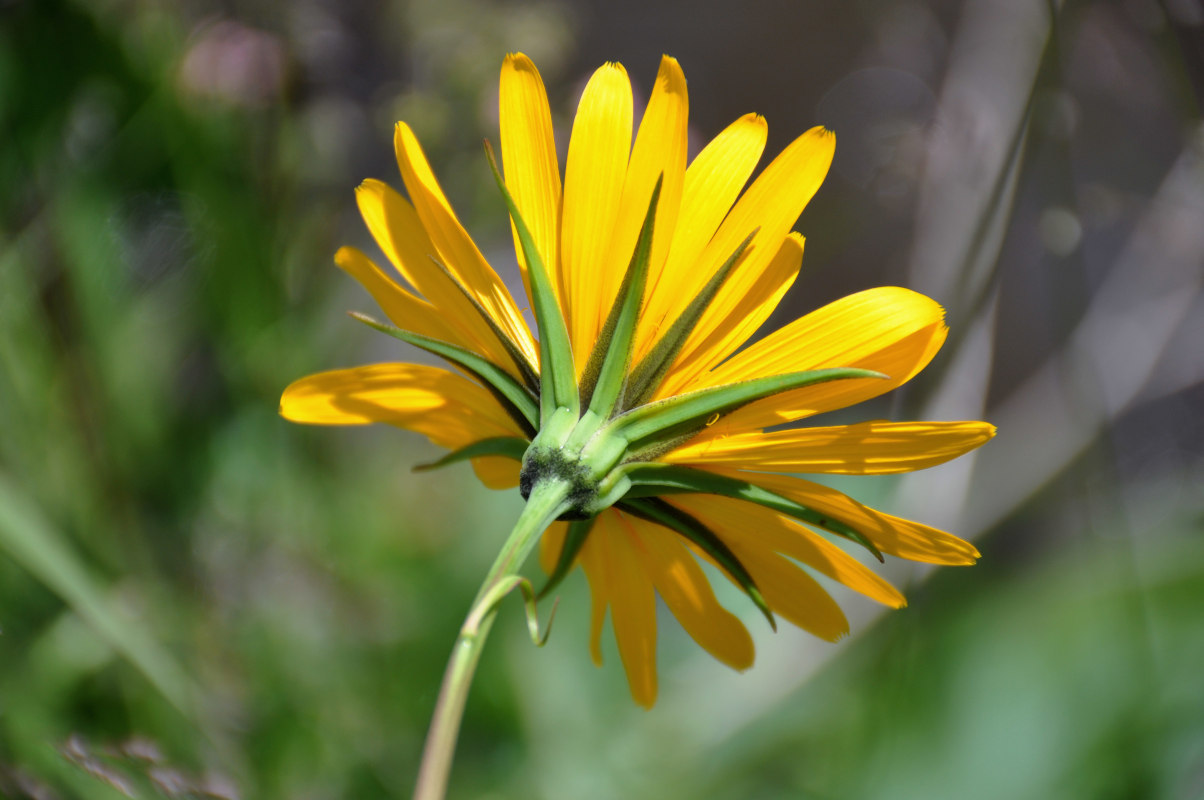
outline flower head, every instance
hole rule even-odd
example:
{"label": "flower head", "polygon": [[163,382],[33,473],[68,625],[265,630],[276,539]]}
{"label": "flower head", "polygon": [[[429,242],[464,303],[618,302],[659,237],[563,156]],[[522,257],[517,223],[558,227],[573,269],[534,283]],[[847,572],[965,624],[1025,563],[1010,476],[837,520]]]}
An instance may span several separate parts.
{"label": "flower head", "polygon": [[742,621],[718,603],[699,561],[714,563],[774,622],[777,615],[828,641],[849,629],[842,611],[810,573],[822,574],[893,608],[906,604],[902,595],[835,542],[925,563],[970,564],[978,555],[973,546],[947,533],[873,510],[834,490],[793,473],[888,474],[940,464],[988,441],[995,429],[984,422],[870,422],[848,425],[777,428],[889,392],[922,370],[946,338],[942,309],[930,299],[897,286],[873,289],[833,302],[736,352],[767,318],[800,271],[804,237],[790,230],[830,168],[836,137],[820,127],[800,135],[743,190],[763,152],[767,130],[764,118],[751,114],[734,121],[686,165],[687,91],[678,62],[665,57],[633,143],[631,86],[620,64],[597,69],[579,101],[562,182],[547,97],[538,72],[526,56],[512,55],[503,64],[500,89],[501,149],[518,262],[539,329],[533,336],[516,302],[458,221],[409,127],[399,122],[394,142],[408,201],[384,183],[368,180],[356,192],[364,220],[404,286],[352,247],[339,249],[335,262],[364,285],[396,328],[361,316],[370,325],[446,358],[459,372],[404,363],[357,367],[304,377],[285,390],[280,412],[292,421],[325,424],[389,423],[424,434],[452,452],[433,466],[468,459],[487,486],[542,493],[555,520],[541,540],[541,559],[553,585],[578,563],[588,576],[593,600],[592,653],[600,661],[599,635],[608,610],[634,699],[648,707],[655,701],[656,594],[702,648],[737,670],[753,664],[753,643]]}

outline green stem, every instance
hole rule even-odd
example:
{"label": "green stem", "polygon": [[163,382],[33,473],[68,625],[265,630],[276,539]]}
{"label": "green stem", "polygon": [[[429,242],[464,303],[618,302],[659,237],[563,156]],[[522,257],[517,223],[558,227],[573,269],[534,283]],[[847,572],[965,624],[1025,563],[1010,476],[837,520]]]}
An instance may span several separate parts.
{"label": "green stem", "polygon": [[415,800],[441,800],[445,796],[448,778],[467,695],[485,642],[494,620],[498,601],[497,586],[520,567],[546,527],[567,509],[568,483],[560,480],[544,480],[533,487],[525,507],[483,583],[463,624],[449,659],[426,741],[414,796]]}

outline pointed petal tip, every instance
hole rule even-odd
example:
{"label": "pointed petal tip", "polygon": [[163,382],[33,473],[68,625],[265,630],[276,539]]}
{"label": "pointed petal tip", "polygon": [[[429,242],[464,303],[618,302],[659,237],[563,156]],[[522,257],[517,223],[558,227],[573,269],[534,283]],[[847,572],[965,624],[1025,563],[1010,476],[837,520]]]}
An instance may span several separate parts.
{"label": "pointed petal tip", "polygon": [[606,72],[615,72],[626,78],[628,74],[623,64],[617,61],[607,61],[595,71],[595,76],[596,75]]}
{"label": "pointed petal tip", "polygon": [[733,126],[739,125],[746,126],[759,130],[763,136],[767,136],[768,126],[767,119],[762,115],[756,112],[749,112],[738,118],[733,124]]}
{"label": "pointed petal tip", "polygon": [[665,84],[667,88],[673,91],[684,91],[686,83],[684,73],[678,61],[669,55],[662,55],[658,70],[657,81]]}
{"label": "pointed petal tip", "polygon": [[644,711],[649,712],[655,707],[656,697],[647,698],[637,697],[633,695],[633,697],[638,705],[642,707]]}
{"label": "pointed petal tip", "polygon": [[404,121],[399,120],[395,123],[394,134],[394,146],[399,156],[403,152],[408,152],[411,146],[418,144],[417,139],[411,127]]}
{"label": "pointed petal tip", "polygon": [[532,60],[525,54],[521,52],[514,52],[506,55],[503,63],[501,72],[504,79],[507,72],[529,73],[538,78],[539,74],[538,69]]}

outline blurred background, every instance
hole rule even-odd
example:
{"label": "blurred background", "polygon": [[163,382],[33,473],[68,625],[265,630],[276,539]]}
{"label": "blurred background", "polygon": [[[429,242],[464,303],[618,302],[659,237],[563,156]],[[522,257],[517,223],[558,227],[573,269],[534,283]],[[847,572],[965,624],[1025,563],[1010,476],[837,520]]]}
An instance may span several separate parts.
{"label": "blurred background", "polygon": [[699,146],[748,110],[769,118],[769,157],[814,123],[838,132],[837,161],[798,227],[809,239],[802,274],[768,329],[849,292],[887,283],[914,287],[946,305],[952,336],[934,365],[896,396],[846,412],[845,418],[990,419],[1001,433],[976,456],[905,478],[838,481],[860,499],[973,538],[984,554],[979,566],[932,571],[894,562],[883,571],[907,590],[911,607],[891,614],[839,591],[855,632],[834,646],[785,629],[774,635],[734,592],[723,596],[754,630],[759,663],[741,676],[708,659],[666,614],[660,636],[661,701],[647,714],[632,704],[609,633],[602,670],[588,661],[588,596],[580,573],[569,578],[549,645],[532,648],[516,601],[505,607],[469,701],[452,798],[1204,798],[1204,293],[1204,8],[1198,0],[904,0],[806,1],[464,0],[3,0],[0,4],[0,796],[11,798],[391,798],[408,796],[445,659],[467,605],[522,501],[481,488],[467,468],[412,474],[437,452],[418,436],[388,428],[342,429],[289,426],[275,414],[280,390],[294,378],[324,369],[413,356],[343,315],[373,304],[331,261],[339,244],[369,245],[351,191],[366,176],[401,185],[392,156],[392,122],[412,124],[461,217],[503,275],[515,276],[507,220],[481,151],[481,137],[496,138],[496,79],[504,53],[521,49],[536,61],[548,86],[562,149],[582,83],[602,60],[621,60],[646,98],[662,51],[678,57],[690,81],[692,138]]}

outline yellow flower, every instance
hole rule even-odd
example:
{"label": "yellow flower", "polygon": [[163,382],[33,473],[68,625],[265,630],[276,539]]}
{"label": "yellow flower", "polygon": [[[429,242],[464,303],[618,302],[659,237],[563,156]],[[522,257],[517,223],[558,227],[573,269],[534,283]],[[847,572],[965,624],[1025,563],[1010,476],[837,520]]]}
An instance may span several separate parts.
{"label": "yellow flower", "polygon": [[935,564],[972,564],[978,554],[972,545],[950,534],[870,509],[837,491],[789,473],[889,474],[937,465],[979,446],[995,433],[985,422],[885,422],[764,430],[867,400],[905,383],[929,362],[947,335],[940,306],[923,296],[897,286],[872,289],[838,299],[736,353],[769,315],[800,271],[804,237],[790,230],[826,175],[835,147],[835,135],[817,126],[795,140],[741,193],[766,145],[766,120],[752,113],[731,123],[687,165],[687,91],[678,62],[666,56],[634,140],[632,89],[623,66],[608,63],[595,72],[579,101],[562,182],[547,98],[539,73],[524,55],[512,55],[503,64],[500,85],[501,148],[519,266],[541,331],[537,341],[514,300],[457,219],[409,126],[397,124],[394,144],[409,202],[384,183],[368,180],[356,191],[360,209],[373,237],[407,286],[400,285],[355,248],[341,248],[334,259],[369,291],[396,328],[364,321],[449,359],[461,372],[404,363],[372,365],[317,374],[298,381],[284,391],[280,413],[296,422],[327,424],[389,423],[418,432],[454,452],[438,463],[469,459],[484,484],[546,494],[551,525],[541,540],[541,560],[556,582],[574,563],[583,566],[593,595],[591,653],[600,662],[599,635],[608,610],[634,699],[646,707],[655,701],[656,594],[703,649],[739,671],[753,664],[753,643],[743,623],[718,603],[698,560],[715,563],[773,620],[775,614],[828,641],[849,630],[842,611],[810,573],[822,574],[893,608],[906,604],[902,594],[831,540],[840,537],[874,552]]}

